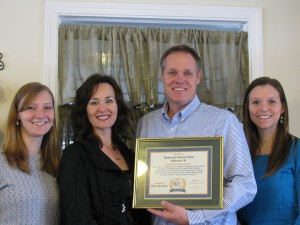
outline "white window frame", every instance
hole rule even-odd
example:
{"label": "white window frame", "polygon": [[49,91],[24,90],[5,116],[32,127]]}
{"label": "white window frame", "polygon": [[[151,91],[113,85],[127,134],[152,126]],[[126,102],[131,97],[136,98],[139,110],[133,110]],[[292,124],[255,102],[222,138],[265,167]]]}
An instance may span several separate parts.
{"label": "white window frame", "polygon": [[141,19],[170,20],[197,21],[202,24],[207,22],[208,24],[222,22],[240,22],[245,24],[244,28],[248,33],[249,67],[250,81],[264,74],[263,67],[262,9],[257,7],[227,7],[207,6],[185,5],[137,4],[100,3],[84,2],[71,2],[45,1],[45,19],[44,42],[44,72],[43,81],[53,92],[57,99],[58,95],[58,28],[62,18],[67,16],[78,17],[93,17],[122,18]]}

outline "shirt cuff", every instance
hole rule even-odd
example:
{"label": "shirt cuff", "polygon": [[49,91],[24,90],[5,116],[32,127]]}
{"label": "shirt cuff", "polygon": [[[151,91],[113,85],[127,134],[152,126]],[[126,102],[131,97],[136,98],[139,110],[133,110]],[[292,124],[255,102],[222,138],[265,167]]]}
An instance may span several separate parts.
{"label": "shirt cuff", "polygon": [[189,223],[189,225],[204,225],[206,224],[204,219],[203,210],[186,210],[187,215]]}

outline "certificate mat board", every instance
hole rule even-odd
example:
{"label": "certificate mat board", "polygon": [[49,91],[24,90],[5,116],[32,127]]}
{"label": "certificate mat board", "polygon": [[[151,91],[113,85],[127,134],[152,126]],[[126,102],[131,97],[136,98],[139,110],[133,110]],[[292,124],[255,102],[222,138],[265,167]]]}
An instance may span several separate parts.
{"label": "certificate mat board", "polygon": [[192,138],[136,138],[134,181],[133,208],[162,208],[161,203],[162,200],[188,208],[211,209],[221,209],[223,206],[223,137],[194,137]]}

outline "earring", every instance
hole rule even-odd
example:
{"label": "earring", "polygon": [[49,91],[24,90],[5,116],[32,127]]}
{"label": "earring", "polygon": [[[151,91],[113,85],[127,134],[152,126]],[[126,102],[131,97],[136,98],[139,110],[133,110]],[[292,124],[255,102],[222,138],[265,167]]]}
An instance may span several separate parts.
{"label": "earring", "polygon": [[281,124],[283,124],[284,120],[283,121],[283,116],[281,114],[279,122]]}
{"label": "earring", "polygon": [[17,127],[19,124],[19,120],[17,120],[16,123]]}

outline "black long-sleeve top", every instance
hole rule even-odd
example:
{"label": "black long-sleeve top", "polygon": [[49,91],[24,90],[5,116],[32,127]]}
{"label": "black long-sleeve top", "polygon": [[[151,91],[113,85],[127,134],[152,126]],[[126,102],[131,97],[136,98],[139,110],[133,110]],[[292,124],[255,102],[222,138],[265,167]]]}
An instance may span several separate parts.
{"label": "black long-sleeve top", "polygon": [[[93,140],[86,140],[72,143],[64,150],[59,169],[58,182],[60,189],[61,213],[61,225],[134,225],[142,222],[150,225],[150,217],[145,210],[136,211],[137,216],[133,220],[131,211],[132,201],[132,178],[134,162],[134,155],[132,151],[128,149],[125,145],[121,146],[117,146],[129,167],[129,171],[123,171],[107,156],[101,151],[97,142]],[[140,217],[143,221],[138,222]]]}

